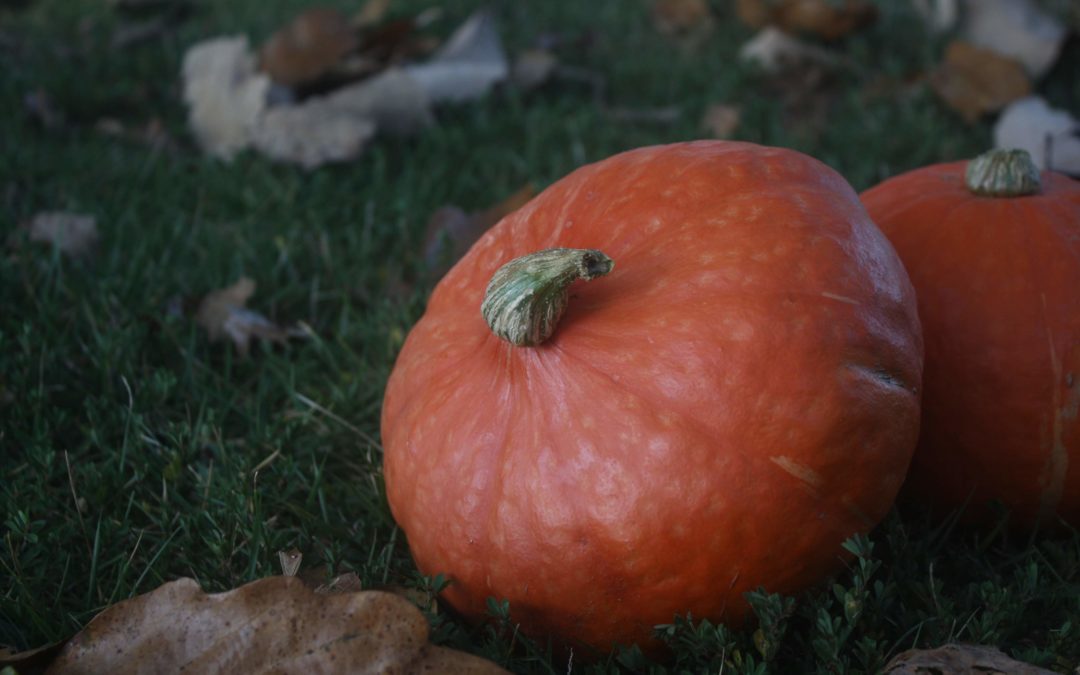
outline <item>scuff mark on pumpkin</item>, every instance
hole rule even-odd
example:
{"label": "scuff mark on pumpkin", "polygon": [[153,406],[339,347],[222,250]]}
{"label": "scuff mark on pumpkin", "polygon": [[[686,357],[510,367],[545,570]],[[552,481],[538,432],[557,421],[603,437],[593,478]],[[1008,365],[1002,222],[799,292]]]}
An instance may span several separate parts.
{"label": "scuff mark on pumpkin", "polygon": [[859,302],[849,297],[824,291],[819,294],[823,297],[845,303],[858,306]]}
{"label": "scuff mark on pumpkin", "polygon": [[1072,395],[1068,404],[1062,401],[1062,385],[1065,379],[1061,363],[1054,345],[1053,335],[1046,314],[1046,296],[1041,294],[1043,318],[1046,329],[1053,380],[1052,387],[1052,397],[1051,436],[1048,457],[1039,482],[1043,488],[1040,498],[1040,517],[1045,518],[1051,517],[1056,510],[1063,496],[1069,457],[1064,442],[1064,418],[1071,414],[1074,418],[1080,405],[1080,397]]}
{"label": "scuff mark on pumpkin", "polygon": [[797,462],[786,456],[773,456],[769,459],[784,471],[802,481],[810,490],[813,495],[820,497],[819,491],[823,484],[821,476],[811,468]]}
{"label": "scuff mark on pumpkin", "polygon": [[860,373],[868,376],[886,385],[906,390],[912,393],[917,393],[917,389],[909,386],[898,376],[879,365],[873,366],[869,366],[864,364],[849,362],[846,366]]}

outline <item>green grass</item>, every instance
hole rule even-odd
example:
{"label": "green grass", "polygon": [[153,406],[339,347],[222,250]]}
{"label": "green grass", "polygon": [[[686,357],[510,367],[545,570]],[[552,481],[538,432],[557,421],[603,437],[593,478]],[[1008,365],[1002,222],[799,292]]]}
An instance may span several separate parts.
{"label": "green grass", "polygon": [[[29,648],[70,636],[104,607],[182,575],[196,578],[207,590],[223,590],[278,571],[276,551],[296,546],[309,566],[356,571],[367,587],[390,583],[424,587],[385,503],[377,444],[381,392],[405,334],[422,312],[429,285],[420,255],[427,215],[446,202],[480,209],[531,181],[542,187],[580,165],[631,147],[698,137],[700,113],[709,102],[739,102],[745,111],[738,139],[797,148],[827,161],[861,190],[889,175],[930,162],[968,157],[990,145],[989,123],[967,128],[919,85],[903,95],[865,96],[865,88],[880,75],[902,79],[931,66],[940,45],[922,35],[901,2],[888,3],[882,24],[844,46],[859,67],[838,77],[826,125],[809,129],[733,54],[750,33],[719,7],[718,33],[692,54],[657,36],[643,1],[496,2],[508,47],[514,52],[546,33],[591,37],[590,49],[565,48],[564,61],[604,74],[611,104],[631,108],[679,105],[683,115],[673,124],[628,124],[610,119],[581,85],[567,84],[524,95],[511,91],[440,113],[441,125],[412,140],[378,140],[358,162],[307,173],[246,154],[230,165],[207,159],[192,148],[178,91],[179,62],[186,46],[203,37],[243,31],[259,42],[304,1],[206,3],[175,35],[123,53],[107,48],[114,20],[103,3],[40,0],[23,12],[0,11],[0,218],[5,236],[36,211],[62,209],[94,214],[103,233],[99,255],[79,264],[43,247],[6,248],[0,256],[0,643]],[[1002,530],[989,535],[944,527],[905,504],[863,543],[850,571],[798,600],[793,615],[781,618],[779,598],[759,597],[762,633],[681,619],[662,629],[686,672],[758,672],[767,667],[774,672],[872,672],[899,650],[955,640],[1002,645],[1010,654],[1064,672],[1080,665],[1080,535],[1071,532],[1017,539]],[[247,274],[260,285],[250,306],[284,323],[304,320],[315,335],[284,348],[257,348],[246,361],[224,344],[210,344],[188,314],[168,311]],[[496,602],[492,625],[470,629],[443,612],[432,618],[439,641],[491,657],[516,671],[567,672],[567,664],[519,637]],[[136,123],[158,116],[182,146],[177,153],[104,137],[91,128],[104,115]],[[41,87],[68,117],[65,129],[43,130],[22,112],[23,95]],[[1080,102],[1080,81],[1057,78],[1045,86],[1058,106]],[[657,669],[628,649],[596,668],[609,671]],[[444,35],[480,2],[445,2]],[[403,13],[426,5],[415,0],[396,4]]]}

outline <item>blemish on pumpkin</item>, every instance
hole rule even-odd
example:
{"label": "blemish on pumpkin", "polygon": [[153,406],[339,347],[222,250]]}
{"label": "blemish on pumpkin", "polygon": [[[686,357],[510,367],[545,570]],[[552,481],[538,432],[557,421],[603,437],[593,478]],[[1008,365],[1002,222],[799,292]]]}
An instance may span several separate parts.
{"label": "blemish on pumpkin", "polygon": [[841,295],[823,291],[820,295],[827,298],[854,305],[859,305],[858,301],[846,296]]}
{"label": "blemish on pumpkin", "polygon": [[774,456],[769,459],[780,468],[789,474],[795,477],[806,484],[816,496],[818,492],[823,483],[821,476],[814,470],[786,456]]}

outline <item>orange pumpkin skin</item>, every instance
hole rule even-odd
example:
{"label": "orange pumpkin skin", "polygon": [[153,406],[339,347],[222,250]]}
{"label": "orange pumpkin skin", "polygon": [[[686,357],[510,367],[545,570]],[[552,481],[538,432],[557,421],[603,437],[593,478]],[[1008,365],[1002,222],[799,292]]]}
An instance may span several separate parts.
{"label": "orange pumpkin skin", "polygon": [[[841,176],[817,161],[792,151],[731,142],[705,141],[637,149],[576,170],[490,230],[435,288],[425,314],[409,334],[388,383],[382,415],[385,480],[389,502],[421,572],[451,579],[443,599],[468,617],[484,617],[486,598],[509,599],[512,619],[528,634],[606,652],[615,642],[653,649],[652,628],[681,612],[737,624],[749,610],[743,594],[757,587],[790,594],[818,582],[841,564],[843,539],[871,528],[888,511],[903,480],[917,437],[922,348],[914,295],[900,262]],[[616,262],[609,276],[573,287],[568,310],[551,339],[537,347],[514,347],[492,335],[479,310],[486,285],[497,268],[517,256],[552,247],[600,248]]]}
{"label": "orange pumpkin skin", "polygon": [[995,516],[987,501],[998,499],[1011,510],[1013,523],[1030,524],[1053,513],[1080,525],[1080,305],[1080,185],[1061,175],[1043,171],[1041,194],[1022,197],[979,197],[968,192],[963,178],[967,161],[925,167],[888,180],[861,195],[870,215],[894,244],[915,285],[926,342],[922,432],[905,491],[935,507],[942,514],[962,508],[967,523],[989,523]]}

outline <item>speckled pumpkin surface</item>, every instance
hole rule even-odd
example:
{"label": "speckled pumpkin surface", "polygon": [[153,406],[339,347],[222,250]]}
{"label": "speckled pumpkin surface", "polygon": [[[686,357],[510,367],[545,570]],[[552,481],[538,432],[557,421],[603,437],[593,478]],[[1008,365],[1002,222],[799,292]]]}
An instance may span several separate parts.
{"label": "speckled pumpkin surface", "polygon": [[1022,197],[975,196],[965,186],[965,161],[923,168],[898,176],[861,195],[872,216],[894,243],[915,284],[926,337],[926,370],[922,434],[908,481],[912,495],[937,507],[941,516],[960,508],[968,521],[990,523],[998,517],[986,504],[996,499],[1012,510],[1012,522],[1026,525],[1060,516],[1080,526],[1080,207],[1080,184],[1062,175],[1043,171],[1041,193]]}
{"label": "speckled pumpkin surface", "polygon": [[[607,650],[613,642],[649,644],[652,627],[682,612],[738,624],[749,610],[742,594],[757,587],[790,594],[817,582],[841,565],[843,539],[869,529],[888,511],[905,474],[918,433],[922,347],[913,291],[894,251],[867,216],[851,188],[836,172],[798,152],[739,143],[709,141],[638,149],[580,168],[490,230],[436,287],[425,314],[406,339],[387,387],[382,420],[387,496],[421,572],[451,579],[443,599],[467,616],[484,616],[486,597],[510,600],[512,618],[527,633]],[[514,347],[492,334],[479,311],[485,288],[497,268],[518,256],[552,247],[600,249],[616,262],[612,273],[573,287],[566,314],[550,339],[537,347]]]}

